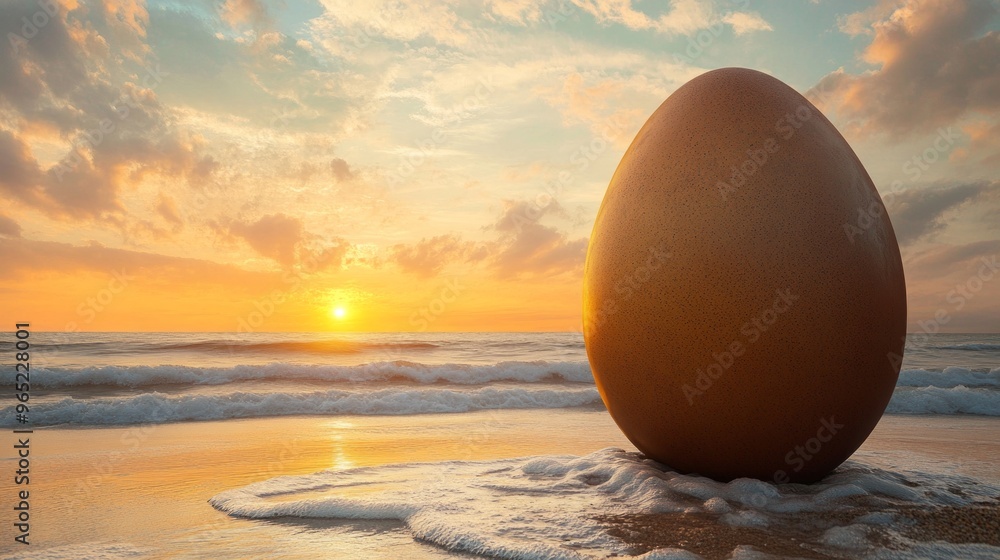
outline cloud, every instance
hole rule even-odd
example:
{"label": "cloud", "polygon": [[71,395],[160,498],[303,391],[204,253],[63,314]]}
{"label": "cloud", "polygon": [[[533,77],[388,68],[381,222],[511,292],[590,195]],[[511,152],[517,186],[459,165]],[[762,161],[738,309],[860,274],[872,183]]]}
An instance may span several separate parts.
{"label": "cloud", "polygon": [[554,199],[543,208],[531,201],[519,200],[504,201],[503,211],[491,228],[501,234],[499,243],[493,250],[490,265],[500,278],[540,275],[554,275],[566,272],[577,272],[582,269],[588,243],[586,238],[570,239],[566,234],[538,222],[546,215],[567,215]]}
{"label": "cloud", "polygon": [[553,228],[536,223],[526,225],[496,256],[493,262],[493,266],[500,277],[504,278],[528,275],[553,275],[565,272],[578,272],[584,263],[588,241],[584,238],[569,240],[566,235]]}
{"label": "cloud", "polygon": [[906,244],[941,231],[946,227],[948,216],[963,206],[993,192],[1000,192],[1000,182],[979,182],[975,183],[907,189],[909,190],[893,193],[889,213],[897,239],[902,244]]}
{"label": "cloud", "polygon": [[340,237],[322,238],[306,231],[301,219],[278,212],[265,215],[253,221],[231,221],[225,224],[210,223],[209,227],[224,237],[242,239],[260,255],[271,259],[287,268],[296,267],[302,273],[314,273],[329,269],[337,270],[348,264],[371,265],[373,261],[360,253],[358,249]]}
{"label": "cloud", "polygon": [[458,234],[446,234],[422,239],[414,244],[398,244],[390,247],[390,261],[405,271],[424,278],[436,275],[450,264],[463,263],[473,266],[482,264],[499,279],[528,278],[538,276],[552,276],[568,272],[578,272],[582,269],[587,247],[587,238],[571,239],[558,229],[539,223],[545,216],[553,216],[566,220],[571,218],[554,198],[544,207],[527,200],[504,200],[501,212],[493,222],[483,229],[497,233],[497,239],[483,242],[464,241]]}
{"label": "cloud", "polygon": [[220,9],[222,20],[235,28],[244,25],[249,25],[256,29],[260,29],[270,26],[272,21],[266,6],[258,0],[226,0]]}
{"label": "cloud", "polygon": [[892,136],[929,131],[975,113],[991,113],[1000,108],[1000,32],[988,30],[998,10],[987,0],[906,0],[902,2],[884,2],[876,9],[851,15],[841,21],[840,28],[849,34],[864,33],[865,23],[871,20],[872,40],[861,56],[864,61],[876,68],[855,75],[841,69],[827,75],[809,92],[809,96],[826,109],[831,109],[852,122],[852,127],[865,134],[884,132]]}
{"label": "cloud", "polygon": [[230,233],[245,240],[253,249],[263,256],[270,258],[283,265],[290,266],[296,261],[296,248],[303,239],[303,227],[301,222],[298,218],[290,217],[282,213],[278,213],[263,216],[256,221],[248,223],[236,222],[229,226]]}
{"label": "cloud", "polygon": [[1000,166],[1000,115],[997,115],[996,120],[991,123],[987,121],[974,121],[962,126],[962,131],[969,137],[966,145],[955,148],[949,157],[949,162],[956,163],[975,163],[986,166]]}
{"label": "cloud", "polygon": [[0,237],[12,237],[14,238],[21,237],[22,228],[16,221],[6,215],[0,214]]}
{"label": "cloud", "polygon": [[474,30],[463,22],[451,7],[444,3],[429,3],[416,0],[371,0],[363,3],[351,0],[320,0],[326,12],[323,16],[312,21],[310,25],[322,35],[333,39],[322,41],[325,47],[334,52],[351,53],[358,45],[370,43],[375,36],[396,41],[407,42],[423,38],[429,38],[440,44],[454,46],[467,45]]}
{"label": "cloud", "polygon": [[945,330],[955,332],[996,332],[1000,327],[1000,240],[993,239],[962,244],[933,246],[920,252],[905,263],[907,282],[908,318],[910,332]]}
{"label": "cloud", "polygon": [[742,34],[754,31],[771,30],[771,26],[758,14],[750,12],[728,12],[720,15],[712,3],[701,0],[671,0],[668,9],[658,17],[651,17],[645,13],[634,8],[631,0],[572,0],[576,5],[592,15],[599,23],[617,23],[636,30],[653,29],[660,32],[671,34],[688,35],[723,23],[731,26],[736,34]]}
{"label": "cloud", "polygon": [[487,5],[491,13],[502,21],[504,21],[524,26],[530,23],[538,22],[542,16],[541,3],[537,0],[487,0]]}
{"label": "cloud", "polygon": [[[104,3],[92,10],[78,6],[60,10],[43,28],[15,48],[0,48],[0,106],[0,155],[4,161],[0,193],[54,217],[73,219],[105,218],[119,224],[127,211],[119,198],[123,189],[150,174],[197,182],[205,179],[214,170],[214,160],[202,153],[202,141],[176,128],[171,111],[160,103],[154,91],[165,77],[155,63],[143,61],[148,51],[143,41],[149,17],[142,3]],[[19,21],[38,9],[33,4],[5,3],[0,4],[1,21]],[[46,144],[46,158],[39,162],[34,145],[40,140]]]}
{"label": "cloud", "polygon": [[762,18],[758,13],[734,12],[725,15],[722,20],[733,28],[734,34],[741,35],[756,31],[770,31],[773,29],[769,23]]}
{"label": "cloud", "polygon": [[481,259],[486,246],[478,246],[475,242],[463,241],[460,236],[453,234],[447,234],[422,239],[414,245],[399,244],[395,245],[391,248],[391,260],[406,272],[412,273],[421,277],[430,277],[439,273],[448,263],[462,261]]}
{"label": "cloud", "polygon": [[837,21],[838,29],[842,32],[852,37],[856,37],[862,35],[874,35],[873,25],[880,20],[884,19],[891,15],[895,8],[894,2],[884,0],[880,0],[871,6],[861,11],[839,16]]}
{"label": "cloud", "polygon": [[38,204],[43,200],[44,196],[39,186],[42,179],[42,173],[37,162],[32,155],[28,146],[11,131],[0,130],[0,190],[7,198],[17,200],[29,204]]}
{"label": "cloud", "polygon": [[982,259],[1000,255],[1000,240],[985,240],[964,244],[934,246],[917,254],[908,263],[908,273],[913,272],[915,277],[921,278],[948,275],[957,271],[961,272],[970,265],[974,265]]}
{"label": "cloud", "polygon": [[175,200],[169,196],[161,193],[155,208],[156,212],[166,221],[176,226],[181,226],[183,221],[177,207]]}
{"label": "cloud", "polygon": [[557,76],[545,81],[553,85],[535,86],[541,98],[557,109],[563,118],[563,125],[585,124],[594,136],[586,141],[603,142],[622,149],[626,148],[653,108],[684,82],[690,69],[675,61],[659,61],[661,66],[656,72],[657,76],[650,78],[641,67],[645,63],[638,60],[618,62],[623,66],[605,70],[587,69]]}
{"label": "cloud", "polygon": [[347,181],[353,178],[355,174],[350,168],[348,164],[344,159],[338,158],[333,158],[330,165],[332,173],[338,182],[342,182]]}
{"label": "cloud", "polygon": [[[59,97],[69,96],[77,84],[86,81],[87,70],[79,53],[88,54],[93,50],[96,58],[105,58],[92,40],[97,33],[80,25],[67,25],[66,19],[68,12],[59,9],[59,14],[51,18],[45,26],[27,39],[12,31],[5,35],[4,48],[0,50],[0,96],[17,112],[23,115],[35,114],[65,130],[67,121],[73,121],[81,107],[90,107],[89,103],[82,106],[71,104],[64,106],[47,103],[51,93]],[[23,2],[0,2],[0,21],[9,22],[29,21],[39,8],[36,4]]]}
{"label": "cloud", "polygon": [[322,271],[328,269],[338,270],[348,264],[358,264],[372,266],[374,262],[365,255],[361,254],[356,248],[339,236],[326,241],[321,241],[314,239],[306,242],[300,249],[300,266],[302,272],[310,273]]}
{"label": "cloud", "polygon": [[221,285],[231,289],[248,289],[252,286],[272,286],[280,283],[280,274],[275,272],[252,272],[237,267],[199,259],[176,257],[152,253],[107,247],[93,242],[87,245],[74,245],[66,243],[20,239],[0,238],[0,261],[7,263],[0,272],[1,279],[38,277],[39,271],[53,271],[69,276],[79,272],[93,272],[108,274],[124,270],[128,274],[141,275],[144,279],[143,285],[178,286],[213,284]]}
{"label": "cloud", "polygon": [[149,53],[149,48],[145,41],[149,18],[145,0],[119,0],[112,2],[100,2],[95,7],[100,14],[94,23],[98,32],[104,37],[111,38],[115,45],[116,50],[134,62],[141,62],[145,55]]}

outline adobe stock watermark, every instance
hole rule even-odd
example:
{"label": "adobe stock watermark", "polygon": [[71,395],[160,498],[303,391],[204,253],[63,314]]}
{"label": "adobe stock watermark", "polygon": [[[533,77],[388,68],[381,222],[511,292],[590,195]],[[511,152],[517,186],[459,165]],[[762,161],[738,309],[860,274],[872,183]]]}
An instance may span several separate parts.
{"label": "adobe stock watermark", "polygon": [[[106,285],[93,294],[82,299],[75,309],[77,315],[82,318],[84,325],[90,325],[97,317],[111,306],[116,297],[127,289],[136,277],[128,274],[124,267],[119,271],[112,271],[111,276]],[[48,352],[35,354],[34,358],[37,364],[42,367],[46,367],[50,362],[49,354],[62,352],[65,342],[57,342],[50,345]],[[65,333],[75,333],[80,331],[81,325],[76,321],[68,321],[64,326]]]}
{"label": "adobe stock watermark", "polygon": [[413,312],[409,318],[409,325],[416,327],[419,332],[427,331],[430,325],[445,312],[448,306],[456,301],[459,295],[465,290],[465,286],[460,284],[458,278],[454,278],[449,280],[442,286],[438,290],[437,296],[431,299],[427,305],[421,307]]}
{"label": "adobe stock watermark", "polygon": [[[711,24],[705,29],[700,30],[695,34],[688,37],[687,43],[682,54],[674,53],[673,60],[676,64],[683,65],[692,65],[721,35],[725,28],[725,22],[720,20]],[[749,5],[749,0],[731,0],[730,4],[741,9],[746,9]]]}
{"label": "adobe stock watermark", "polygon": [[[945,300],[951,307],[951,311],[945,307],[938,308],[930,319],[916,321],[920,331],[919,333],[910,333],[909,339],[904,335],[904,345],[908,344],[911,350],[922,347],[930,342],[930,336],[939,333],[942,326],[946,325],[952,320],[952,313],[960,311],[981,292],[985,284],[994,279],[1000,269],[1000,260],[996,254],[989,257],[981,257],[978,270],[967,278],[965,282],[959,283],[946,293]],[[888,352],[887,358],[894,368],[901,368],[903,355],[893,352]]]}
{"label": "adobe stock watermark", "polygon": [[938,134],[929,146],[920,153],[913,156],[902,165],[902,171],[913,181],[919,180],[923,173],[929,170],[931,165],[935,164],[941,157],[949,152],[954,146],[958,137],[958,133],[951,127],[938,129]]}
{"label": "adobe stock watermark", "polygon": [[[821,451],[825,444],[831,441],[840,430],[844,428],[844,424],[837,423],[834,416],[820,419],[820,424],[815,436],[796,446],[785,455],[784,460],[789,467],[792,473],[798,473]],[[780,468],[774,474],[772,478],[775,483],[782,484],[789,482],[789,472]]]}
{"label": "adobe stock watermark", "polygon": [[742,338],[737,338],[720,351],[712,351],[712,362],[706,367],[698,370],[695,376],[693,384],[685,383],[681,389],[690,406],[694,406],[696,397],[701,396],[712,387],[715,383],[746,351],[748,347],[756,342],[776,323],[779,316],[787,312],[800,297],[787,288],[783,290],[776,290],[777,297],[773,301],[771,306],[766,308],[741,326],[740,331]]}
{"label": "adobe stock watermark", "polygon": [[[447,312],[448,308],[458,300],[459,296],[465,292],[466,286],[460,283],[460,279],[456,277],[447,280],[437,288],[436,295],[429,300],[426,304],[414,310],[409,317],[409,323],[412,327],[416,327],[416,332],[427,332],[433,323]],[[382,346],[382,361],[409,361],[414,360],[405,344],[393,344]]]}
{"label": "adobe stock watermark", "polygon": [[[346,40],[346,45],[342,45],[341,58],[345,58],[359,55],[372,44],[379,42],[392,28],[396,21],[407,16],[407,15],[399,2],[389,3],[380,12],[373,15],[357,27],[355,31],[342,38]],[[472,36],[467,38],[472,42],[478,40],[482,42],[488,38],[483,30],[477,27],[473,27],[466,30]]]}
{"label": "adobe stock watermark", "polygon": [[40,8],[29,17],[27,16],[21,18],[20,33],[8,32],[7,37],[10,44],[15,54],[19,54],[27,46],[28,42],[32,39],[57,16],[59,5],[55,0],[37,0],[36,5]]}
{"label": "adobe stock watermark", "polygon": [[586,326],[590,333],[603,326],[608,319],[620,311],[619,302],[629,301],[634,295],[642,290],[644,285],[653,277],[653,273],[661,268],[672,255],[662,243],[654,246],[648,247],[646,261],[631,272],[620,277],[615,281],[614,288],[616,296],[604,300],[596,310],[592,311],[592,315]]}
{"label": "adobe stock watermark", "polygon": [[290,439],[286,438],[282,440],[281,448],[278,453],[277,457],[267,462],[260,472],[270,477],[280,476],[284,474],[289,464],[293,464],[297,460],[304,454],[304,449],[300,442],[305,438],[301,435]]}
{"label": "adobe stock watermark", "polygon": [[[776,137],[772,136],[765,139],[761,148],[753,149],[752,147],[746,150],[747,157],[739,164],[731,168],[731,175],[728,183],[724,181],[718,181],[716,185],[718,191],[725,202],[732,193],[742,186],[762,168],[766,165],[772,155],[780,149],[780,145]],[[794,112],[788,112],[775,122],[774,130],[784,143],[790,140],[803,125],[812,118],[813,110],[807,105],[798,105]]]}
{"label": "adobe stock watermark", "polygon": [[238,317],[236,333],[250,333],[254,332],[263,325],[265,321],[271,317],[279,307],[283,305],[294,291],[298,288],[298,282],[294,282],[293,288],[285,291],[281,290],[273,290],[271,293],[253,301],[254,310],[249,312],[245,317]]}
{"label": "adobe stock watermark", "polygon": [[428,137],[416,143],[415,149],[408,154],[400,157],[399,163],[394,170],[387,173],[386,177],[390,187],[395,187],[401,184],[415,173],[433,154],[434,150],[439,149],[449,141],[451,133],[449,130],[469,118],[469,113],[483,109],[485,100],[494,92],[494,85],[491,76],[478,78],[473,93],[447,110],[442,123],[434,129]]}
{"label": "adobe stock watermark", "polygon": [[[917,180],[955,146],[959,134],[951,127],[938,129],[937,135],[930,145],[921,152],[912,156],[901,165],[901,171],[913,181]],[[902,180],[897,179],[892,182],[886,192],[881,195],[881,202],[875,199],[865,208],[858,208],[856,223],[844,223],[843,228],[848,241],[853,244],[857,236],[863,234],[873,226],[877,220],[895,204],[896,194],[900,192],[904,184]]]}
{"label": "adobe stock watermark", "polygon": [[129,456],[135,456],[141,449],[152,433],[159,428],[159,424],[163,422],[170,417],[170,411],[168,406],[161,402],[149,411],[147,422],[130,427],[124,431],[119,438],[119,442],[125,451],[114,450],[91,463],[90,468],[91,472],[84,477],[77,480],[76,491],[67,501],[66,506],[71,508],[84,499],[90,499],[95,492],[99,491],[109,478],[119,473],[119,464]]}
{"label": "adobe stock watermark", "polygon": [[377,40],[378,37],[384,34],[389,25],[386,19],[381,14],[377,14],[361,26],[359,30],[351,35],[349,39],[350,43],[344,51],[344,56],[357,55]]}
{"label": "adobe stock watermark", "polygon": [[[62,181],[65,174],[75,169],[83,160],[82,152],[86,149],[92,150],[102,144],[106,138],[117,130],[117,124],[111,118],[105,118],[98,122],[98,127],[83,132],[81,136],[71,141],[72,149],[69,155],[52,168],[57,180]],[[125,121],[131,115],[131,110],[139,108],[139,104],[131,93],[126,93],[121,96],[113,108],[119,122]],[[162,82],[163,78],[169,74],[161,70],[158,63],[154,69],[145,68],[146,72],[141,84],[144,88],[152,90]]]}
{"label": "adobe stock watermark", "polygon": [[[254,333],[286,302],[301,288],[306,275],[319,270],[322,264],[319,256],[310,252],[306,258],[302,260],[297,270],[293,269],[284,273],[281,278],[282,282],[288,286],[284,289],[274,290],[260,299],[256,299],[252,302],[254,309],[245,315],[237,318],[237,333]],[[340,247],[339,242],[334,242],[329,248]],[[235,351],[231,344],[229,349],[231,354]]]}
{"label": "adobe stock watermark", "polygon": [[106,287],[101,289],[93,297],[88,297],[77,306],[76,311],[77,315],[83,317],[86,324],[92,323],[96,318],[98,313],[103,312],[114,300],[116,296],[124,291],[135,278],[127,274],[124,268],[120,272],[116,271],[112,272],[112,277],[108,282]]}
{"label": "adobe stock watermark", "polygon": [[568,21],[569,17],[577,13],[576,5],[568,0],[558,0],[558,8],[545,10],[544,15],[544,20],[549,24],[550,28],[554,29],[559,24],[563,22]]}
{"label": "adobe stock watermark", "polygon": [[519,234],[525,225],[538,221],[546,210],[564,191],[567,185],[571,183],[579,173],[585,172],[593,162],[606,152],[610,145],[623,134],[627,123],[622,118],[612,115],[601,126],[599,132],[588,141],[575,149],[569,157],[569,164],[574,166],[574,170],[562,169],[553,181],[547,181],[542,190],[519,212],[512,217],[516,230]]}
{"label": "adobe stock watermark", "polygon": [[[569,163],[576,167],[575,173],[581,173],[587,170],[592,163],[607,150],[610,145],[621,137],[628,123],[624,118],[616,115],[610,115],[601,125],[598,132],[587,142],[579,146],[569,157]],[[571,180],[574,174],[565,169],[557,177],[558,182],[562,187]]]}

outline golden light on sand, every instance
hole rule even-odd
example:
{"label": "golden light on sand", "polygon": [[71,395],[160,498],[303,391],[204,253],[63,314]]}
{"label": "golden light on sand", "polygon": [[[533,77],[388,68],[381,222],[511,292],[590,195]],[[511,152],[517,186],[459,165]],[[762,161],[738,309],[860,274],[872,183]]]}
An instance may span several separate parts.
{"label": "golden light on sand", "polygon": [[331,308],[330,312],[332,317],[339,320],[345,318],[347,313],[345,307],[338,305]]}

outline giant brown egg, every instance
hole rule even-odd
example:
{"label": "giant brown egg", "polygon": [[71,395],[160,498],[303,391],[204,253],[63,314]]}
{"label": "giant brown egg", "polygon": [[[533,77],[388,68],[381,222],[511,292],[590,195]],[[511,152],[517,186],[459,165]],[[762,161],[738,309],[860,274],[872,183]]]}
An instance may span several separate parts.
{"label": "giant brown egg", "polygon": [[671,468],[723,480],[748,476],[777,482],[818,480],[848,458],[870,434],[887,406],[898,377],[906,324],[905,282],[897,241],[879,193],[852,148],[826,117],[802,95],[772,76],[748,69],[726,68],[699,75],[669,96],[649,118],[626,151],[609,184],[590,239],[584,277],[584,331],[587,353],[598,389],[614,421],[641,452]]}

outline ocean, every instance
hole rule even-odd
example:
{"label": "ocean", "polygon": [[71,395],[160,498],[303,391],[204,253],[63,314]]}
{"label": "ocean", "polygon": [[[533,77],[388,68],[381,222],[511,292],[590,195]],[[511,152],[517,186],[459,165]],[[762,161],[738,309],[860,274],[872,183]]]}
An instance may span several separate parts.
{"label": "ocean", "polygon": [[[1000,335],[946,334],[912,336],[908,344],[898,384],[880,428],[886,430],[820,483],[778,485],[745,478],[726,483],[669,471],[639,455],[614,428],[596,391],[580,333],[416,333],[356,334],[306,333],[32,333],[30,422],[46,451],[38,450],[42,485],[49,513],[39,513],[43,543],[29,555],[13,550],[8,558],[227,558],[231,557],[336,558],[435,558],[586,559],[634,555],[645,560],[698,558],[682,547],[636,547],[613,528],[634,516],[678,514],[678,524],[711,518],[712,536],[741,530],[732,558],[756,558],[765,534],[793,529],[807,557],[993,558],[1000,549],[986,544],[919,540],[898,519],[899,511],[975,507],[1000,501],[1000,473],[994,461],[1000,412]],[[293,436],[297,442],[289,459],[266,450],[286,444]],[[13,404],[0,413],[2,425],[15,428]],[[0,342],[0,355],[13,355],[12,342]]]}
{"label": "ocean", "polygon": [[[33,333],[31,419],[35,426],[97,426],[298,415],[401,415],[517,408],[523,409],[601,406],[580,333],[376,333],[368,334],[286,333]],[[971,334],[910,335],[896,390],[888,408],[888,414],[953,414],[1000,415],[1000,336]],[[0,412],[0,425],[11,427],[14,423],[13,404]],[[0,341],[0,355],[13,356],[13,341]]]}

